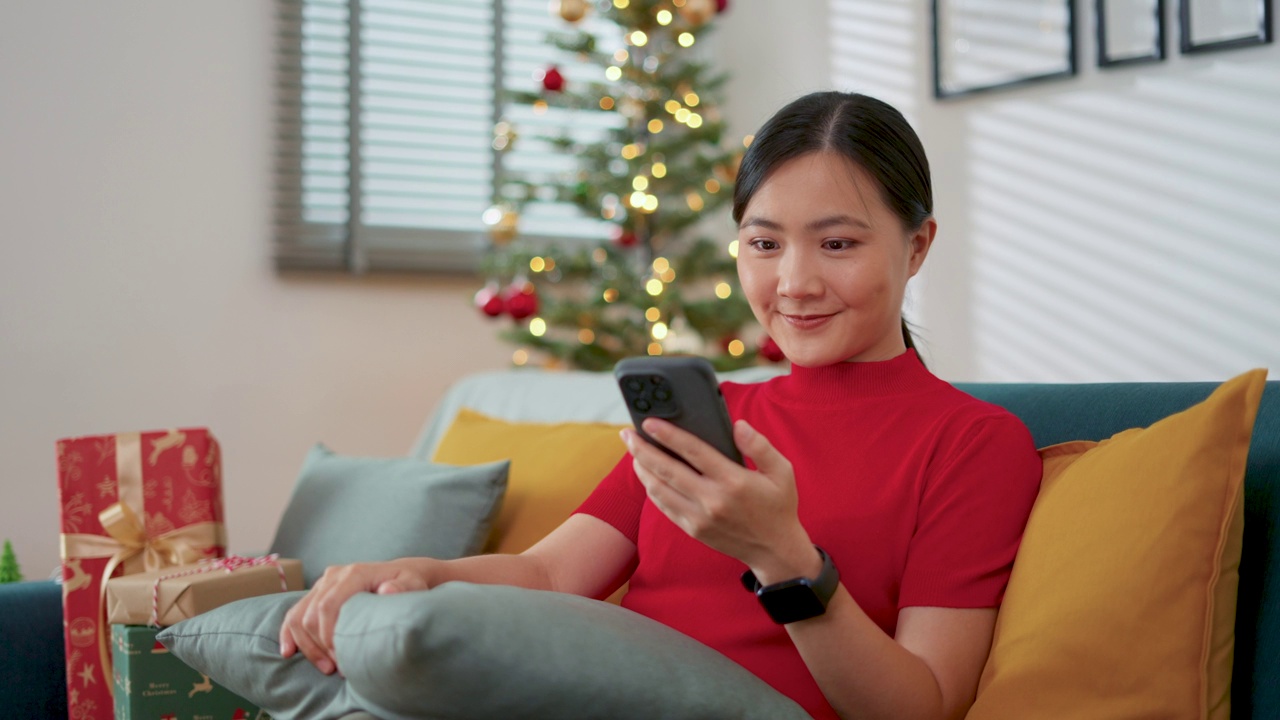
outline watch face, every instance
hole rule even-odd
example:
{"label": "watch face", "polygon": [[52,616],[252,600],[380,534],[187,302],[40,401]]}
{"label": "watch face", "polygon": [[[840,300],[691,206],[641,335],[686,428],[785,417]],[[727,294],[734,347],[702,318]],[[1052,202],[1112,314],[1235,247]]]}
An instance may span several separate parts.
{"label": "watch face", "polygon": [[760,594],[759,599],[769,616],[778,624],[785,624],[807,619],[821,615],[825,612],[826,607],[805,578],[772,587]]}

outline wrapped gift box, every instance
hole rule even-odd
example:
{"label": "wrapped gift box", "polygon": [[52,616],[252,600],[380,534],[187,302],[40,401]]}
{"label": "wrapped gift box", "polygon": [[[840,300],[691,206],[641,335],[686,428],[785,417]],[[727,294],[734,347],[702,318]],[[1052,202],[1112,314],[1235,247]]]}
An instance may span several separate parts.
{"label": "wrapped gift box", "polygon": [[234,557],[169,568],[160,571],[127,575],[108,580],[106,585],[108,622],[114,624],[168,626],[236,600],[290,590],[301,590],[304,586],[300,560],[279,559],[269,556],[262,558]]}
{"label": "wrapped gift box", "polygon": [[256,706],[213,682],[209,678],[170,654],[156,639],[158,628],[112,624],[111,641],[114,670],[114,711],[116,720],[160,720],[168,717],[174,720],[259,720],[269,717]]}
{"label": "wrapped gift box", "polygon": [[58,441],[57,449],[63,576],[63,602],[69,715],[76,720],[108,720],[112,719],[110,633],[104,619],[103,584],[111,576],[154,570],[222,556],[225,550],[219,447],[213,435],[203,428],[83,437]]}

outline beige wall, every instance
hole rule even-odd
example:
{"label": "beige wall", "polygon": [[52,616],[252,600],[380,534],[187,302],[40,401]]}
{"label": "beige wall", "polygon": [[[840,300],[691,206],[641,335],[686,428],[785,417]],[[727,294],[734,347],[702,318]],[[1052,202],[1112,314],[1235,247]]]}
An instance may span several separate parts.
{"label": "beige wall", "polygon": [[[208,426],[223,443],[226,504],[232,550],[248,552],[267,548],[305,452],[318,440],[345,454],[392,455],[406,452],[446,386],[470,371],[506,367],[511,350],[469,304],[476,280],[417,277],[279,276],[270,262],[271,2],[127,0],[106,5],[82,0],[58,3],[0,3],[0,275],[0,538],[11,538],[27,576],[44,577],[58,562],[55,439],[75,435],[176,426]],[[748,133],[804,76],[803,90],[825,85],[822,44],[774,64],[740,44],[720,42],[729,65],[744,68],[728,113],[748,117],[736,130]],[[803,34],[822,33],[821,14],[785,15],[771,3],[754,10],[741,3],[728,17],[720,37],[765,37],[791,22]]]}
{"label": "beige wall", "polygon": [[170,2],[133,0],[121,3],[3,3],[0,12],[0,201],[4,205],[0,297],[0,535],[12,539],[27,576],[46,576],[58,559],[54,441],[66,436],[179,425],[211,427],[223,444],[226,500],[231,547],[242,552],[266,549],[305,452],[318,440],[341,452],[372,455],[404,454],[447,383],[470,371],[505,366],[510,352],[469,304],[476,283],[469,279],[278,276],[269,258],[271,2]]}

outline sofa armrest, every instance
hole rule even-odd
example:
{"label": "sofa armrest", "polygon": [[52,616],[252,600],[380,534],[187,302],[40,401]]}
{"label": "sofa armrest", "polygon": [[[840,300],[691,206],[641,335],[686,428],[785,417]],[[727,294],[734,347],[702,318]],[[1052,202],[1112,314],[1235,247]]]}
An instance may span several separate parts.
{"label": "sofa armrest", "polygon": [[52,580],[0,584],[0,659],[0,706],[7,717],[67,717],[65,657],[62,623],[61,586]]}

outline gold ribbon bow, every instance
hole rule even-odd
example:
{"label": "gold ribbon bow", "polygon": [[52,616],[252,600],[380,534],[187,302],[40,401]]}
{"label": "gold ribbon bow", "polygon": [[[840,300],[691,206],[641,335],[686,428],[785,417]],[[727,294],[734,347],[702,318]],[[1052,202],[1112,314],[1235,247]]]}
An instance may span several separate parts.
{"label": "gold ribbon bow", "polygon": [[[118,496],[120,501],[102,510],[98,517],[108,536],[79,533],[65,533],[61,535],[62,559],[110,558],[104,569],[99,596],[97,626],[101,665],[106,676],[111,665],[105,620],[106,584],[118,568],[123,567],[126,574],[155,571],[167,567],[197,562],[206,557],[208,548],[226,545],[224,524],[217,522],[200,522],[148,537],[144,525],[130,506],[142,507],[143,491],[141,437],[139,433],[124,433],[116,436]],[[114,694],[112,683],[106,682],[108,689]]]}

